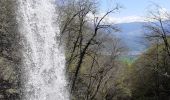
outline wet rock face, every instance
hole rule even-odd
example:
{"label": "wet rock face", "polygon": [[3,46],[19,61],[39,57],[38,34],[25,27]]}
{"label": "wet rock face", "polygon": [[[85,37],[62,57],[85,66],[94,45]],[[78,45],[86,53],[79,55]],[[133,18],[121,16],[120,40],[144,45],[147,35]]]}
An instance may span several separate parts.
{"label": "wet rock face", "polygon": [[20,37],[18,33],[17,28],[15,8],[15,0],[0,0],[0,100],[19,100],[19,79],[19,69],[20,61],[21,57],[19,51],[19,39]]}
{"label": "wet rock face", "polygon": [[15,70],[15,66],[16,66],[13,62],[6,59],[7,58],[0,57],[0,100],[4,99],[5,100],[17,100],[15,99],[19,98],[19,88],[18,83],[19,81],[18,76]]}

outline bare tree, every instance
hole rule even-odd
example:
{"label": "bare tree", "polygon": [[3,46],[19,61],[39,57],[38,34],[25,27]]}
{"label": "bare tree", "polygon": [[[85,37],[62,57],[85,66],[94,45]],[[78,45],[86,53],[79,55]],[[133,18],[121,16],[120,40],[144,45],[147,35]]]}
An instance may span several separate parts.
{"label": "bare tree", "polygon": [[149,34],[147,34],[147,38],[152,39],[150,40],[155,39],[160,39],[160,41],[162,41],[164,43],[165,49],[168,55],[170,56],[170,45],[168,41],[168,36],[169,38],[170,32],[169,28],[170,22],[169,23],[170,14],[166,11],[165,11],[160,7],[157,5],[156,4],[156,9],[151,11],[149,11],[149,21],[148,19],[149,23],[147,24],[146,24],[145,28],[148,32],[147,33],[149,32]]}
{"label": "bare tree", "polygon": [[[146,32],[146,38],[148,38],[154,44],[151,46],[157,46],[155,47],[156,53],[151,53],[154,58],[155,58],[155,61],[151,62],[150,62],[152,66],[154,66],[153,70],[155,73],[155,95],[157,98],[157,100],[162,100],[161,97],[161,93],[162,93],[164,92],[162,91],[167,89],[162,89],[161,86],[164,86],[162,81],[161,80],[162,77],[166,77],[167,81],[169,80],[168,77],[170,73],[169,72],[169,66],[168,62],[167,62],[170,57],[170,43],[169,39],[170,33],[169,27],[170,23],[169,20],[170,16],[168,12],[164,10],[160,7],[157,4],[155,9],[149,12],[149,24],[148,22],[145,26]],[[150,57],[152,55],[147,55]],[[169,91],[168,89],[167,91]],[[163,62],[165,63],[162,63]]]}
{"label": "bare tree", "polygon": [[[101,92],[105,85],[110,84],[108,81],[112,78],[111,75],[113,74],[113,70],[117,63],[116,59],[121,53],[123,49],[119,39],[112,35],[110,35],[110,32],[118,32],[119,30],[115,25],[111,24],[105,23],[105,19],[110,14],[115,12],[119,10],[120,7],[117,5],[111,10],[107,12],[102,16],[98,16],[96,10],[96,3],[93,1],[83,0],[79,0],[77,1],[67,2],[63,4],[65,6],[60,6],[59,8],[61,17],[59,19],[61,23],[60,26],[61,30],[61,34],[66,44],[66,58],[67,62],[68,72],[70,72],[72,77],[70,79],[72,83],[71,86],[71,92],[75,92],[76,91],[74,90],[79,88],[78,94],[80,95],[77,96],[83,95],[83,99],[90,100],[91,100],[97,97],[98,93]],[[82,73],[80,73],[81,69],[87,70]],[[80,88],[83,90],[83,93],[80,92]],[[84,84],[84,86],[81,85],[79,86],[80,83]],[[83,86],[85,89],[82,89]],[[112,87],[112,85],[109,86]],[[116,38],[111,38],[114,37]]]}

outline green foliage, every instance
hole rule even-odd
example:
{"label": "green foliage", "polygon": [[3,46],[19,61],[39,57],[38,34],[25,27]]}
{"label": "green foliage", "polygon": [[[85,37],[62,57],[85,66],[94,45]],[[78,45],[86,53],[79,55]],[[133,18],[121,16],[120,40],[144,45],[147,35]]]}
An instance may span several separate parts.
{"label": "green foliage", "polygon": [[170,75],[170,68],[169,70],[170,62],[170,58],[165,50],[165,48],[163,44],[159,44],[158,46],[155,45],[148,50],[145,54],[141,55],[141,57],[134,62],[132,66],[133,68],[132,75],[131,73],[132,82],[131,80],[132,90],[132,95],[133,99],[138,100],[156,100],[162,98],[161,100],[168,100],[168,98],[170,87],[170,78],[164,74]]}
{"label": "green foliage", "polygon": [[124,62],[122,63],[127,63],[129,67],[132,63],[134,63],[137,58],[137,56],[122,56],[118,58],[120,59],[120,61]]}

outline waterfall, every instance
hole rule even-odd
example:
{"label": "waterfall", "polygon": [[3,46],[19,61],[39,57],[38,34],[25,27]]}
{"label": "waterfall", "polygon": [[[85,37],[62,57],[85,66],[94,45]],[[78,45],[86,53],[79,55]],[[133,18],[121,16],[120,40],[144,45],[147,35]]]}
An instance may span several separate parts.
{"label": "waterfall", "polygon": [[60,47],[58,42],[57,37],[59,37],[59,28],[57,24],[56,23],[57,16],[55,4],[55,0],[17,0],[18,4],[18,15],[19,31],[21,35],[23,38],[21,43],[23,46],[22,52],[23,54],[23,78],[24,76],[23,83],[23,94],[22,99],[25,100],[69,100],[69,98],[66,87],[67,85],[65,74],[65,61],[64,52],[62,48]]}

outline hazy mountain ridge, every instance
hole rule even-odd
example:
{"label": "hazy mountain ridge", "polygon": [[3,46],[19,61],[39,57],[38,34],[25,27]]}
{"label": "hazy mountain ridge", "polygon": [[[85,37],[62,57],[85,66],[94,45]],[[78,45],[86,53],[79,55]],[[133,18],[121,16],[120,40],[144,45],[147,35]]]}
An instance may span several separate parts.
{"label": "hazy mountain ridge", "polygon": [[143,36],[144,38],[143,25],[147,24],[144,22],[132,22],[130,23],[124,23],[116,24],[121,30],[121,32],[115,33],[113,34],[115,35],[120,38],[121,38],[123,43],[129,48],[129,55],[137,55],[143,52],[147,47],[147,45],[145,45],[144,40]]}

